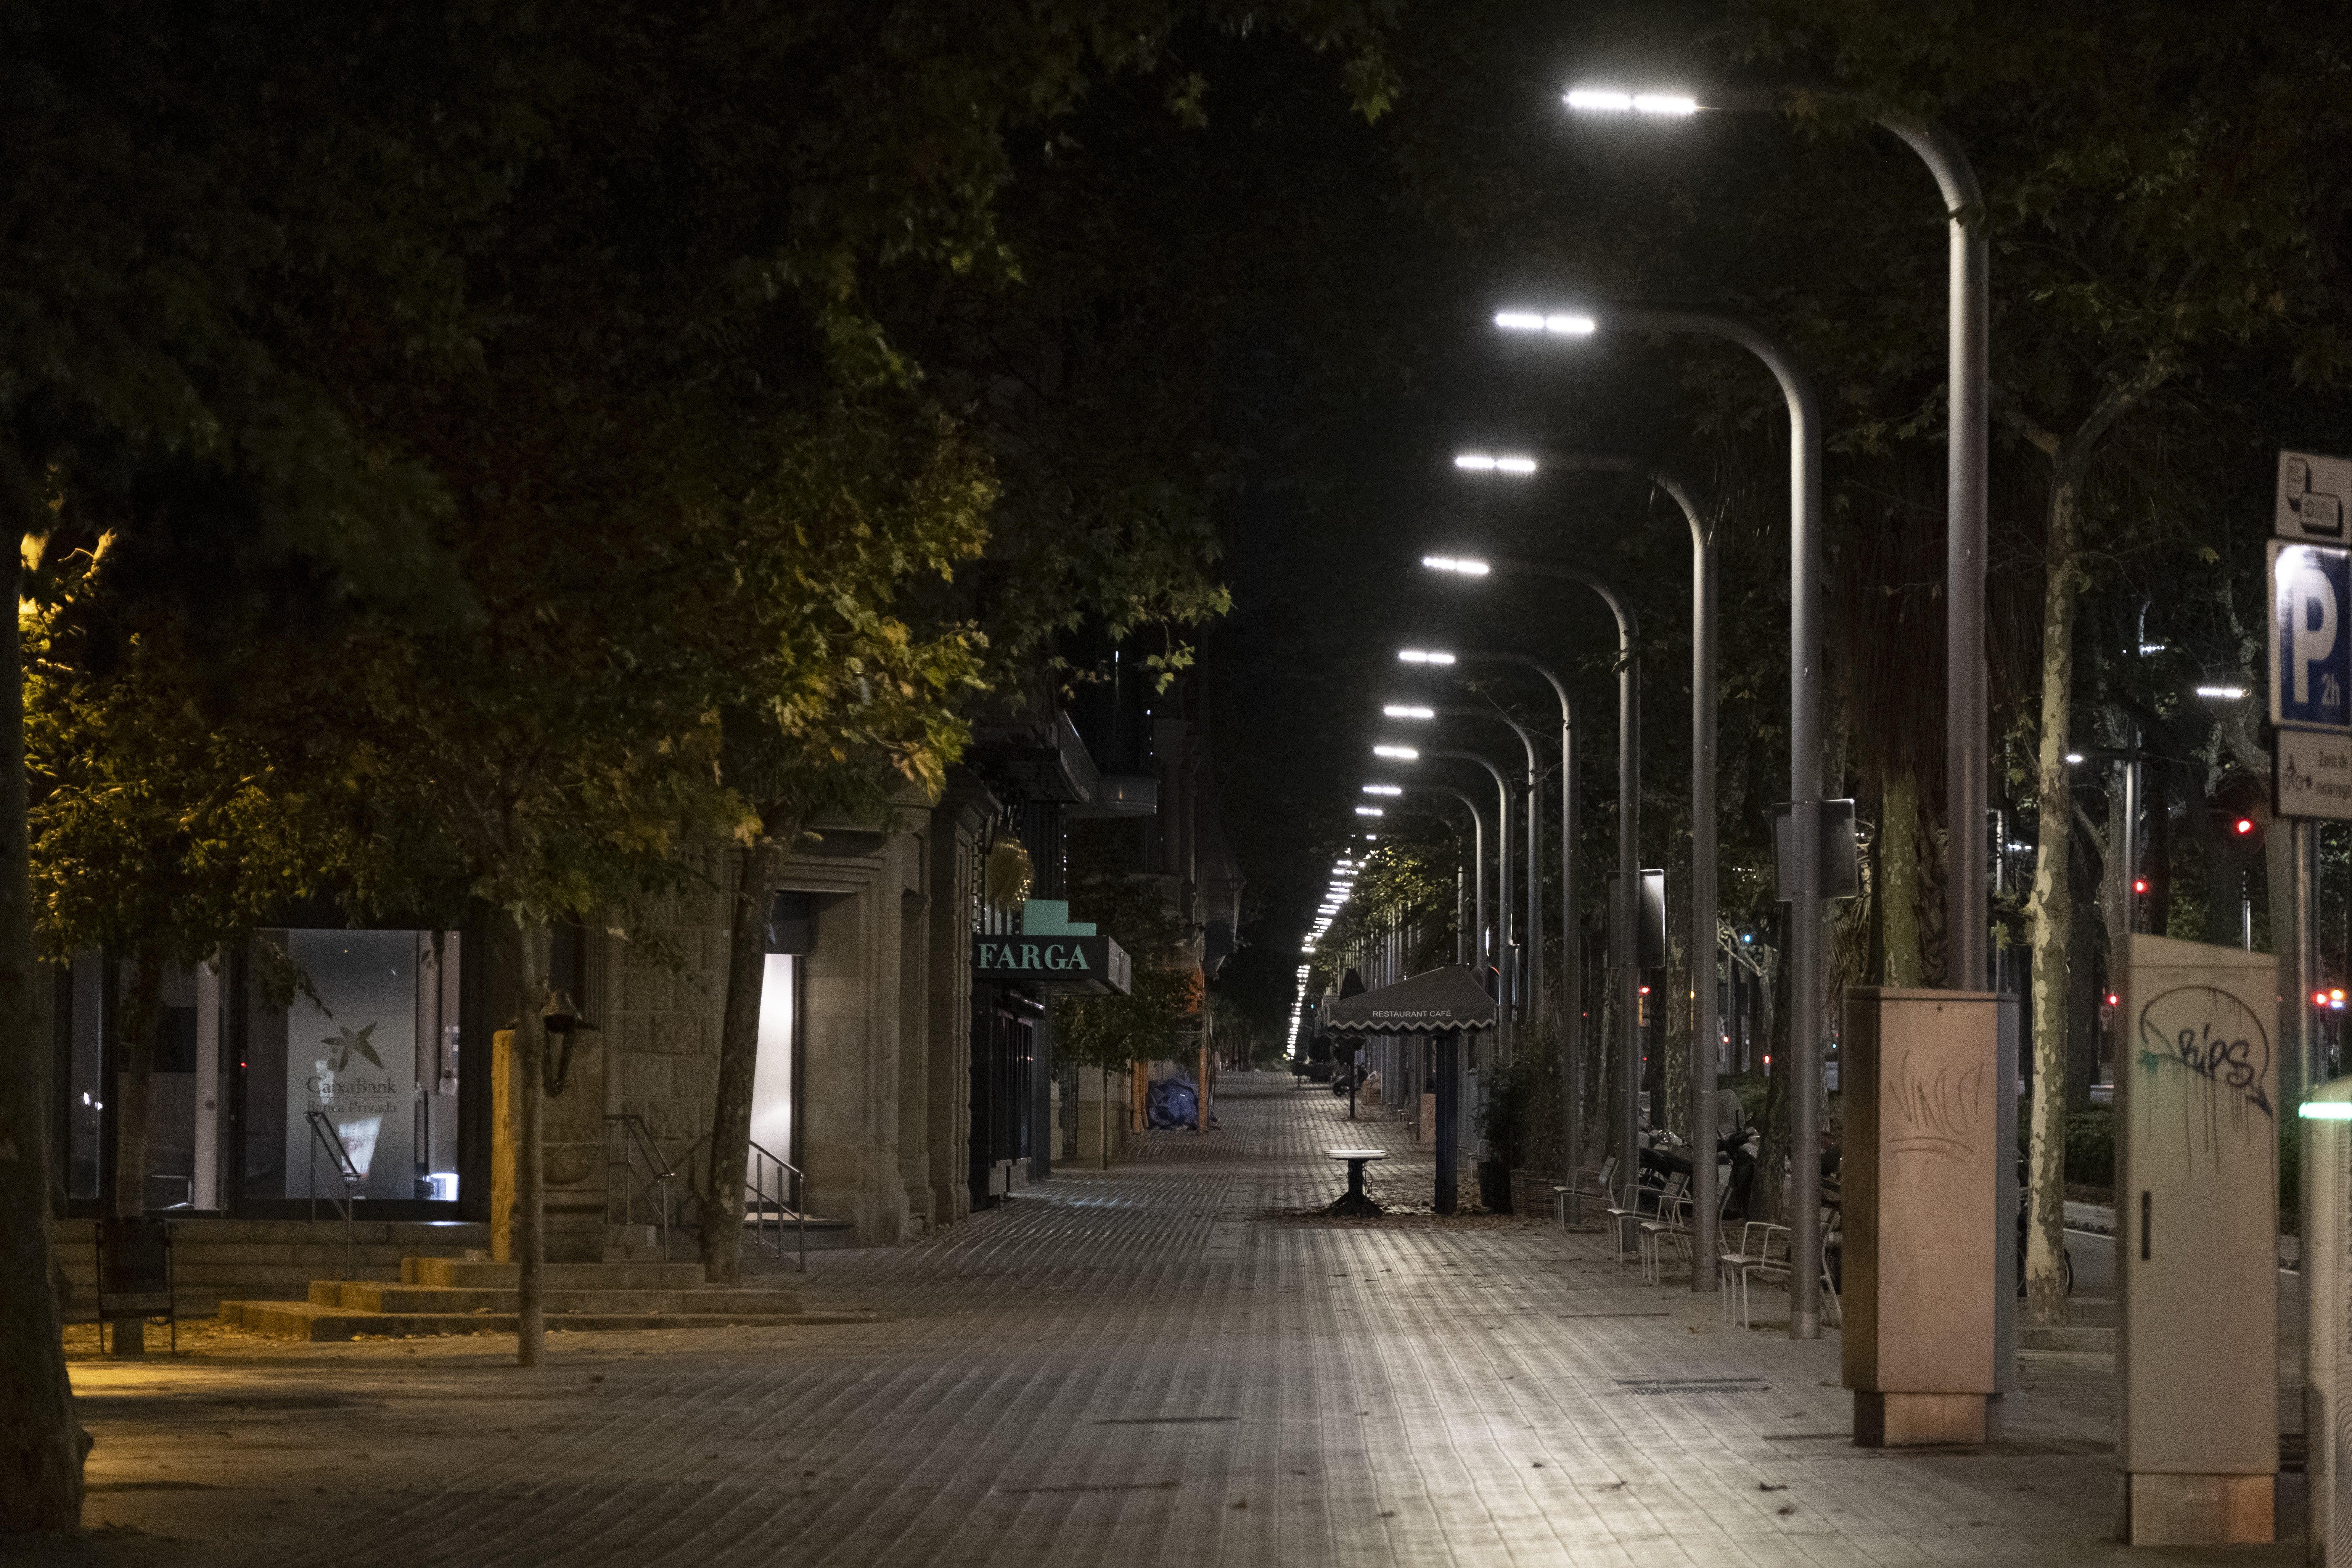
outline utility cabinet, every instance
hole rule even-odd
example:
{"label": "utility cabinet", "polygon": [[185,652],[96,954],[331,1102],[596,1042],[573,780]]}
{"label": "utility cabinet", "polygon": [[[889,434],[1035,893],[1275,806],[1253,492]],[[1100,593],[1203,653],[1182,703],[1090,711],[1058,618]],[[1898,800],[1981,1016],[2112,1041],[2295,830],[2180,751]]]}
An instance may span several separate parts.
{"label": "utility cabinet", "polygon": [[2000,1073],[1999,998],[1990,993],[1857,988],[1848,992],[1842,1041],[1846,1122],[1843,1166],[1843,1382],[1854,1392],[1855,1438],[1865,1447],[1985,1442],[1990,1397],[1998,1391],[1996,1287],[2009,1235],[1998,1215],[2001,1160],[2014,1157],[2001,1096],[2014,1091]]}
{"label": "utility cabinet", "polygon": [[2125,1541],[2137,1546],[2271,1542],[2277,1464],[2278,964],[2267,955],[2135,933],[2128,938],[2116,1047],[2119,1466],[2125,1473]]}

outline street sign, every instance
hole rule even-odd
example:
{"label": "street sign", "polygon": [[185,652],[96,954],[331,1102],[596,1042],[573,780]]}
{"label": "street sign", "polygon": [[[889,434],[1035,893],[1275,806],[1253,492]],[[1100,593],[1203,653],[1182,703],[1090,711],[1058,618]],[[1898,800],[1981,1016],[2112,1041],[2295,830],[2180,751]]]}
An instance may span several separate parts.
{"label": "street sign", "polygon": [[2272,595],[2269,716],[2275,726],[2352,731],[2352,626],[2347,626],[2347,608],[2352,608],[2352,551],[2275,541],[2269,545]]}
{"label": "street sign", "polygon": [[2283,817],[2352,821],[2352,736],[2318,731],[2281,729],[2275,732],[2274,781],[2276,816]]}
{"label": "street sign", "polygon": [[2352,460],[2283,450],[2280,454],[2278,487],[2274,517],[2274,534],[2281,539],[2336,544],[2352,544],[2352,534],[2347,534],[2347,508],[2352,508]]}

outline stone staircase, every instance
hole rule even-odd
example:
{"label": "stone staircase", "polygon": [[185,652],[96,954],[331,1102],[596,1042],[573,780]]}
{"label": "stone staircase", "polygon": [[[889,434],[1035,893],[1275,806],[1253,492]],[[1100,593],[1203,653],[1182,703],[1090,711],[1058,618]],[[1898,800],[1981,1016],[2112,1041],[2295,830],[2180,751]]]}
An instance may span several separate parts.
{"label": "stone staircase", "polygon": [[[398,1283],[373,1280],[311,1280],[306,1300],[223,1300],[220,1321],[276,1337],[320,1342],[381,1337],[514,1332],[517,1326],[519,1265],[418,1256],[403,1260]],[[544,1271],[547,1327],[555,1331],[863,1322],[875,1321],[871,1313],[804,1311],[799,1289],[769,1286],[722,1287],[705,1284],[698,1264],[618,1260],[600,1263],[550,1263]]]}
{"label": "stone staircase", "polygon": [[[184,1319],[212,1315],[224,1300],[299,1295],[312,1279],[345,1273],[345,1228],[340,1220],[241,1220],[208,1217],[173,1221],[174,1295]],[[459,1258],[470,1251],[487,1252],[492,1239],[487,1223],[361,1220],[351,1229],[350,1272],[362,1279],[397,1281],[406,1258],[433,1256]],[[73,1218],[52,1226],[52,1246],[71,1289],[70,1312],[86,1316],[95,1300],[95,1221]]]}

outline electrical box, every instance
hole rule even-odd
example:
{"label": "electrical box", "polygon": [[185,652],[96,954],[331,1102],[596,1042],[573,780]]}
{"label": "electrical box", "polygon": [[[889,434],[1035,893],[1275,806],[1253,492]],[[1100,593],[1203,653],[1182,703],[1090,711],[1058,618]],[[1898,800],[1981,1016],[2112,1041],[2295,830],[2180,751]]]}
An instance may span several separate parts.
{"label": "electrical box", "polygon": [[2003,1161],[2013,1161],[2013,1121],[2003,1114],[1999,997],[1990,993],[1857,988],[1847,992],[1842,1043],[1844,1077],[1843,1372],[1845,1385],[1853,1390],[1856,1442],[1872,1447],[1988,1440],[1989,1397],[1999,1390],[1996,1283],[2010,1240],[1998,1205]]}
{"label": "electrical box", "polygon": [[2271,1542],[2277,1464],[2278,963],[2273,956],[2135,933],[2128,938],[2117,1048],[2118,1462],[2125,1474],[2126,1542],[2136,1546]]}

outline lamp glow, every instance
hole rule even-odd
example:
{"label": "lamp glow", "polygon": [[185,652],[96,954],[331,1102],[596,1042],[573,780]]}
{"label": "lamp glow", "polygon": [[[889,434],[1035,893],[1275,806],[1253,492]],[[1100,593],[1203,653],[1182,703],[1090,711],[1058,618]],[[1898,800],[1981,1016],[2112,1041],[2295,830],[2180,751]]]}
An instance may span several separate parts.
{"label": "lamp glow", "polygon": [[2246,694],[2246,689],[2243,686],[2229,685],[2200,685],[2195,688],[2195,695],[2201,699],[2226,700],[2242,700]]}
{"label": "lamp glow", "polygon": [[2300,1108],[2298,1114],[2303,1119],[2320,1121],[2352,1121],[2352,1101],[2308,1101]]}
{"label": "lamp glow", "polygon": [[1457,469],[1475,472],[1494,472],[1517,476],[1532,475],[1538,471],[1538,461],[1530,456],[1507,454],[1498,455],[1481,452],[1465,452],[1456,455],[1454,461]]}
{"label": "lamp glow", "polygon": [[1564,103],[1572,110],[1675,116],[1685,116],[1696,113],[1700,108],[1695,98],[1685,94],[1653,92],[1633,93],[1612,89],[1575,89],[1564,93]]}
{"label": "lamp glow", "polygon": [[1358,805],[1354,809],[1357,816],[1370,817],[1380,817],[1384,816],[1384,808],[1364,805]]}
{"label": "lamp glow", "polygon": [[1366,784],[1361,787],[1361,792],[1368,795],[1389,796],[1400,796],[1403,792],[1401,786],[1380,784]]}
{"label": "lamp glow", "polygon": [[2066,752],[2063,760],[2070,764],[2079,764],[2084,760],[2082,752]]}
{"label": "lamp glow", "polygon": [[1383,707],[1383,716],[1416,720],[1431,720],[1435,716],[1433,709],[1423,706],[1404,704],[1390,704]]}
{"label": "lamp glow", "polygon": [[1391,745],[1377,745],[1372,748],[1372,754],[1385,758],[1410,762],[1418,760],[1418,752],[1412,748]]}
{"label": "lamp glow", "polygon": [[1412,664],[1435,666],[1450,666],[1456,662],[1455,656],[1450,652],[1408,648],[1398,651],[1399,661]]}
{"label": "lamp glow", "polygon": [[1517,331],[1538,331],[1564,336],[1590,336],[1597,330],[1597,322],[1591,316],[1570,313],[1547,313],[1518,310],[1502,310],[1493,316],[1494,324],[1501,330]]}
{"label": "lamp glow", "polygon": [[1441,555],[1431,555],[1423,557],[1422,563],[1427,568],[1448,572],[1465,576],[1483,576],[1488,574],[1491,569],[1488,563],[1480,560]]}

